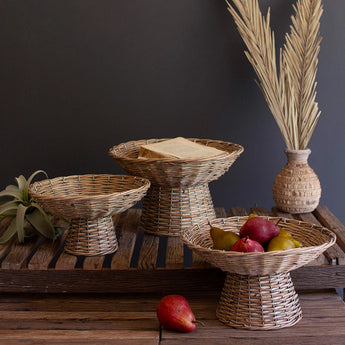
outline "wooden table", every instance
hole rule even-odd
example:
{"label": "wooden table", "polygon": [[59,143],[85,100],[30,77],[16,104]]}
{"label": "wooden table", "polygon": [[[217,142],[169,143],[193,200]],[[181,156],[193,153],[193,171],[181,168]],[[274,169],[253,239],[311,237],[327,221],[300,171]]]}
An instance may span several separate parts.
{"label": "wooden table", "polygon": [[[0,246],[0,292],[0,345],[23,344],[166,344],[224,344],[235,340],[237,344],[315,344],[336,345],[345,343],[345,305],[333,288],[345,288],[345,226],[324,206],[319,206],[315,213],[293,216],[301,220],[323,225],[337,233],[337,244],[325,252],[320,258],[309,265],[292,272],[294,284],[299,293],[304,317],[297,325],[286,329],[270,331],[244,331],[223,326],[215,317],[215,310],[224,275],[221,271],[208,265],[186,248],[178,238],[157,237],[136,231],[141,211],[133,208],[115,220],[119,239],[119,250],[116,254],[97,257],[74,257],[63,252],[64,238],[54,243],[37,239],[22,246],[14,242]],[[160,329],[156,318],[155,309],[161,297],[169,293],[182,294],[188,298],[195,315],[203,324],[195,332],[184,334]],[[247,211],[242,208],[232,208],[228,214],[222,209],[216,209],[219,217],[244,215]],[[273,210],[269,213],[260,208],[260,213],[292,217]]]}
{"label": "wooden table", "polygon": [[199,295],[193,294],[187,296],[196,317],[203,322],[195,332],[185,334],[160,329],[156,317],[155,310],[160,298],[159,294],[150,295],[86,294],[37,294],[31,295],[23,294],[1,294],[0,299],[0,344],[5,345],[33,344],[62,345],[83,344],[102,345],[175,345],[186,344],[191,345],[230,344],[234,342],[238,345],[275,345],[279,344],[290,345],[343,345],[345,337],[345,307],[340,297],[333,291],[322,291],[310,293],[300,293],[300,300],[304,315],[303,319],[296,325],[290,328],[271,331],[248,331],[233,329],[222,325],[215,317],[216,294]]}

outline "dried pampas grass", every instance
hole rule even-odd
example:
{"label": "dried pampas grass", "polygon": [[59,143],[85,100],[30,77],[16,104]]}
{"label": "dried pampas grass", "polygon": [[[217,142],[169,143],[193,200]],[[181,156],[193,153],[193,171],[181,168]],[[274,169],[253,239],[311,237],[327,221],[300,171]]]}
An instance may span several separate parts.
{"label": "dried pampas grass", "polygon": [[232,0],[234,7],[226,0],[228,8],[234,19],[240,34],[248,49],[245,53],[257,75],[260,88],[283,136],[287,148],[295,150],[306,149],[316,125],[320,112],[316,100],[316,77],[321,38],[319,33],[321,16],[323,11],[321,0],[298,0],[297,4],[293,6],[295,13],[292,19],[291,32],[286,34],[284,47],[280,49],[279,62],[279,74],[276,62],[277,58],[276,54],[274,33],[270,27],[270,9],[264,17],[259,7],[258,0]]}

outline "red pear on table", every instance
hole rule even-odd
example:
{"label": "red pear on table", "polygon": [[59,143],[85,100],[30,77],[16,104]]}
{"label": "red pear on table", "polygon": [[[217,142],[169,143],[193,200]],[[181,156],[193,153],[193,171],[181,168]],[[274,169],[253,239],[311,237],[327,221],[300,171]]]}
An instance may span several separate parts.
{"label": "red pear on table", "polygon": [[197,327],[197,322],[192,311],[188,302],[183,296],[177,295],[167,295],[161,299],[157,307],[157,317],[160,324],[166,329],[173,330],[181,332],[190,332],[194,331]]}
{"label": "red pear on table", "polygon": [[280,232],[279,228],[274,222],[264,218],[258,217],[252,217],[245,222],[242,226],[239,233],[241,238],[248,237],[252,240],[256,241],[263,245],[270,241],[274,237],[278,236]]}

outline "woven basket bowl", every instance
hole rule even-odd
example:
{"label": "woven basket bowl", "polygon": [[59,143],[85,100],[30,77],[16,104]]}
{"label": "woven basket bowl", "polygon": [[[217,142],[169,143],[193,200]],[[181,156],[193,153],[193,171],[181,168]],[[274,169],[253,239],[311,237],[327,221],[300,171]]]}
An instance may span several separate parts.
{"label": "woven basket bowl", "polygon": [[124,170],[131,174],[144,177],[150,180],[152,184],[166,187],[177,188],[208,183],[219,178],[226,172],[241,153],[245,149],[240,145],[228,142],[214,140],[204,139],[189,138],[189,140],[203,145],[213,147],[218,149],[224,151],[224,155],[202,159],[183,159],[161,158],[138,158],[140,146],[152,143],[163,141],[168,139],[153,139],[133,141],[126,142],[113,147],[109,150],[109,154],[117,161]]}
{"label": "woven basket bowl", "polygon": [[[326,228],[305,222],[283,218],[278,225],[289,231],[296,239],[302,243],[303,247],[279,251],[275,251],[260,253],[255,252],[251,253],[244,253],[212,249],[213,243],[210,234],[210,227],[206,221],[202,222],[184,230],[182,233],[182,238],[184,243],[208,262],[216,266],[224,271],[241,275],[254,276],[266,276],[289,272],[307,264],[315,259],[336,242],[336,235]],[[219,218],[213,221],[211,225],[238,233],[248,217],[230,217],[228,218]],[[276,223],[281,217],[263,217],[271,220]]]}
{"label": "woven basket bowl", "polygon": [[63,177],[59,177],[36,182],[31,185],[29,190],[32,197],[37,202],[47,211],[55,215],[64,217],[69,220],[77,218],[82,218],[93,219],[110,216],[114,214],[123,212],[130,208],[143,197],[150,186],[150,182],[146,179],[140,177],[121,175],[90,175],[84,175]]}

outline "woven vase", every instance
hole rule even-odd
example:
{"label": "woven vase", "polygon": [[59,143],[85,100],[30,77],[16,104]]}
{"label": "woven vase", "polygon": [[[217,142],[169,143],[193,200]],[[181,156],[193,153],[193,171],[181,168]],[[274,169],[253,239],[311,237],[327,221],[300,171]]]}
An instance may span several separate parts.
{"label": "woven vase", "polygon": [[314,211],[318,205],[321,195],[321,188],[319,179],[308,163],[308,158],[311,152],[311,149],[299,150],[290,150],[286,149],[285,152],[287,156],[287,163],[276,177],[273,187],[273,198],[278,208],[283,211],[291,214],[300,213],[308,213]]}

